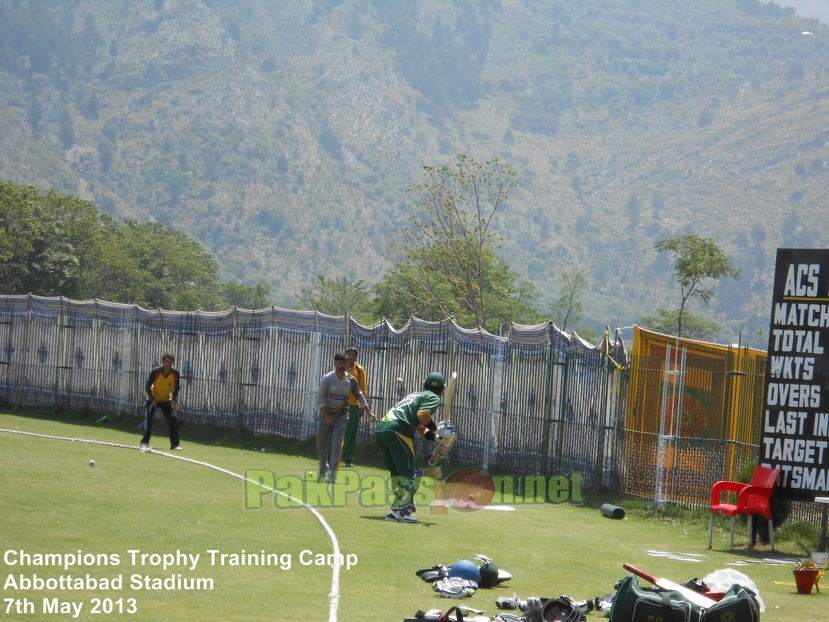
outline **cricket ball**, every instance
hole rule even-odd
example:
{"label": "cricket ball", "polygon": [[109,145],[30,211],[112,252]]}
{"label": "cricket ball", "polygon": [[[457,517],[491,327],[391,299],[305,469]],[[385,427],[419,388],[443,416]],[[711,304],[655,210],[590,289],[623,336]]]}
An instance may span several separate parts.
{"label": "cricket ball", "polygon": [[396,380],[396,384],[398,385],[402,385],[403,383],[403,379],[400,377],[399,376]]}
{"label": "cricket ball", "polygon": [[95,462],[94,460],[90,460],[89,463],[90,466],[95,466]]}
{"label": "cricket ball", "polygon": [[492,501],[495,491],[495,487],[491,478],[485,473],[470,469],[463,469],[448,476],[444,481],[443,491],[444,497],[453,508],[462,512],[473,512],[481,509]]}

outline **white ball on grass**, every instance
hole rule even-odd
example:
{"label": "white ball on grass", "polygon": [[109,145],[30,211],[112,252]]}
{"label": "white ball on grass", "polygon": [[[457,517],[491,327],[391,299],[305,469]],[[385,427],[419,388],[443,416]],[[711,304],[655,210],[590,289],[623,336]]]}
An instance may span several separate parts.
{"label": "white ball on grass", "polygon": [[95,466],[95,462],[94,460],[90,460],[89,463],[90,466]]}

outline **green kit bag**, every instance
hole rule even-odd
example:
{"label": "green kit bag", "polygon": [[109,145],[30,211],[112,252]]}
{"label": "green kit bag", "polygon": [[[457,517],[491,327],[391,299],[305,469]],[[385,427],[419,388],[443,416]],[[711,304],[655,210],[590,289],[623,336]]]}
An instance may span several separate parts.
{"label": "green kit bag", "polygon": [[759,622],[759,608],[752,591],[738,584],[733,584],[719,602],[707,609],[701,612],[700,622]]}
{"label": "green kit bag", "polygon": [[610,614],[610,622],[701,622],[701,611],[699,607],[685,599],[681,593],[669,590],[645,588],[640,585],[635,575],[631,574],[615,584],[616,594],[613,599]]}

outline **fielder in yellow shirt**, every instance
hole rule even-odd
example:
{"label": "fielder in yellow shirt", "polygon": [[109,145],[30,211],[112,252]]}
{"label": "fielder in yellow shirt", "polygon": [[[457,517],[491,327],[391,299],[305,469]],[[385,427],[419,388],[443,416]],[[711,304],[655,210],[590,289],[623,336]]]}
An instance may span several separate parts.
{"label": "fielder in yellow shirt", "polygon": [[173,367],[175,360],[174,355],[165,352],[162,356],[162,365],[152,369],[144,387],[147,397],[145,404],[145,430],[140,445],[141,449],[149,449],[149,442],[151,438],[154,414],[157,408],[161,410],[168,425],[171,445],[171,450],[181,450],[178,429],[178,419],[176,414],[179,410],[177,399],[180,388],[180,372]]}

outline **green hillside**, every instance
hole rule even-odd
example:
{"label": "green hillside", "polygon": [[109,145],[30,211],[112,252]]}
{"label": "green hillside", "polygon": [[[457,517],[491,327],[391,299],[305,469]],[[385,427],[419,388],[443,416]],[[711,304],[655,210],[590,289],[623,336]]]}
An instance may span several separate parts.
{"label": "green hillside", "polygon": [[497,223],[504,258],[538,287],[544,301],[557,297],[559,272],[581,271],[587,276],[586,319],[593,328],[631,325],[660,307],[679,306],[670,265],[652,250],[655,241],[687,231],[715,239],[742,273],[741,280],[723,282],[711,306],[691,310],[722,325],[720,338],[765,347],[755,329],[767,329],[775,247],[820,246],[827,235],[829,108],[829,29],[778,5],[750,0],[394,0],[259,1],[203,0],[66,0],[59,2],[0,0],[0,178],[91,198],[102,211],[119,218],[156,219],[200,239],[217,258],[225,277],[270,282],[276,303],[291,307],[295,294],[318,274],[376,282],[385,271],[387,242],[408,217],[406,186],[422,179],[421,165],[449,162],[456,153],[508,161],[519,174],[519,185]]}

